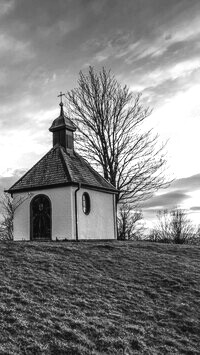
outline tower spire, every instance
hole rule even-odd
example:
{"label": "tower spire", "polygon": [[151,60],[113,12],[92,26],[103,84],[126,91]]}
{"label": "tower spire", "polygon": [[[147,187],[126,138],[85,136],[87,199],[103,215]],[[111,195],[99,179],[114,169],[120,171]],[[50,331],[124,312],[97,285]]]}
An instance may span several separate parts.
{"label": "tower spire", "polygon": [[63,106],[62,97],[63,96],[64,96],[66,95],[62,93],[62,90],[59,95],[56,97],[60,97],[60,104],[59,102],[60,108],[60,116],[64,116]]}
{"label": "tower spire", "polygon": [[72,121],[71,121],[69,117],[65,116],[65,114],[63,108],[62,96],[66,96],[61,91],[58,97],[60,97],[60,104],[59,102],[60,108],[60,116],[55,119],[49,129],[53,134],[53,145],[54,147],[57,143],[58,144],[65,148],[66,150],[69,154],[73,154],[73,149],[74,140],[73,133],[75,132],[76,128]]}

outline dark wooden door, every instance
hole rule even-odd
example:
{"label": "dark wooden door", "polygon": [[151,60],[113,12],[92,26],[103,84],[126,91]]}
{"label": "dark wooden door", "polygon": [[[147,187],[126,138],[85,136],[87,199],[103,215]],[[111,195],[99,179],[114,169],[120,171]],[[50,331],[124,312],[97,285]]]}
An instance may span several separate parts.
{"label": "dark wooden door", "polygon": [[36,195],[31,202],[31,240],[50,240],[51,238],[51,203],[49,198],[45,195]]}

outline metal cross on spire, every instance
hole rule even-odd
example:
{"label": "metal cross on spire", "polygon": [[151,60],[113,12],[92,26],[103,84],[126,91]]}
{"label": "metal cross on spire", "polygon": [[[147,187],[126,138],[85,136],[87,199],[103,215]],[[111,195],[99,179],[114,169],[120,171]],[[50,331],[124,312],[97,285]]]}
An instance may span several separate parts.
{"label": "metal cross on spire", "polygon": [[62,96],[65,96],[65,93],[64,95],[61,91],[60,94],[56,97],[60,97],[61,99],[60,98],[61,102],[59,103],[62,103]]}

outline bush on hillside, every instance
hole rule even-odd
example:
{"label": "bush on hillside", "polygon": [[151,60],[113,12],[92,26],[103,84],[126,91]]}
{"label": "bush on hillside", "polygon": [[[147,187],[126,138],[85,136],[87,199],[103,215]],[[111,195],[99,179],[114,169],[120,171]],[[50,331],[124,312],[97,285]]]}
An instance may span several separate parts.
{"label": "bush on hillside", "polygon": [[159,210],[157,217],[158,220],[156,226],[151,230],[147,240],[158,242],[167,243],[181,244],[192,243],[197,243],[200,237],[200,232],[199,234],[188,217],[186,210],[178,209],[169,210]]}

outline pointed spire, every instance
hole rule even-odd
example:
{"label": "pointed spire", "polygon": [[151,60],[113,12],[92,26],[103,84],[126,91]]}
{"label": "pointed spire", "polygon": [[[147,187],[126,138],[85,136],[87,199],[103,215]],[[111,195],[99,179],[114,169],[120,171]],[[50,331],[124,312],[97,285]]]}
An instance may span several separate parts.
{"label": "pointed spire", "polygon": [[62,90],[59,95],[56,97],[60,97],[61,98],[61,102],[59,103],[62,103],[62,96],[64,96],[66,95],[62,93]]}
{"label": "pointed spire", "polygon": [[[60,115],[61,117],[64,117],[63,102],[61,101],[59,105],[60,105]],[[62,100],[62,99],[61,99]]]}
{"label": "pointed spire", "polygon": [[63,118],[64,114],[63,107],[62,96],[64,96],[66,95],[62,93],[62,90],[58,96],[59,98],[60,96],[60,104],[59,104],[61,108],[60,111],[60,116],[62,116]]}

